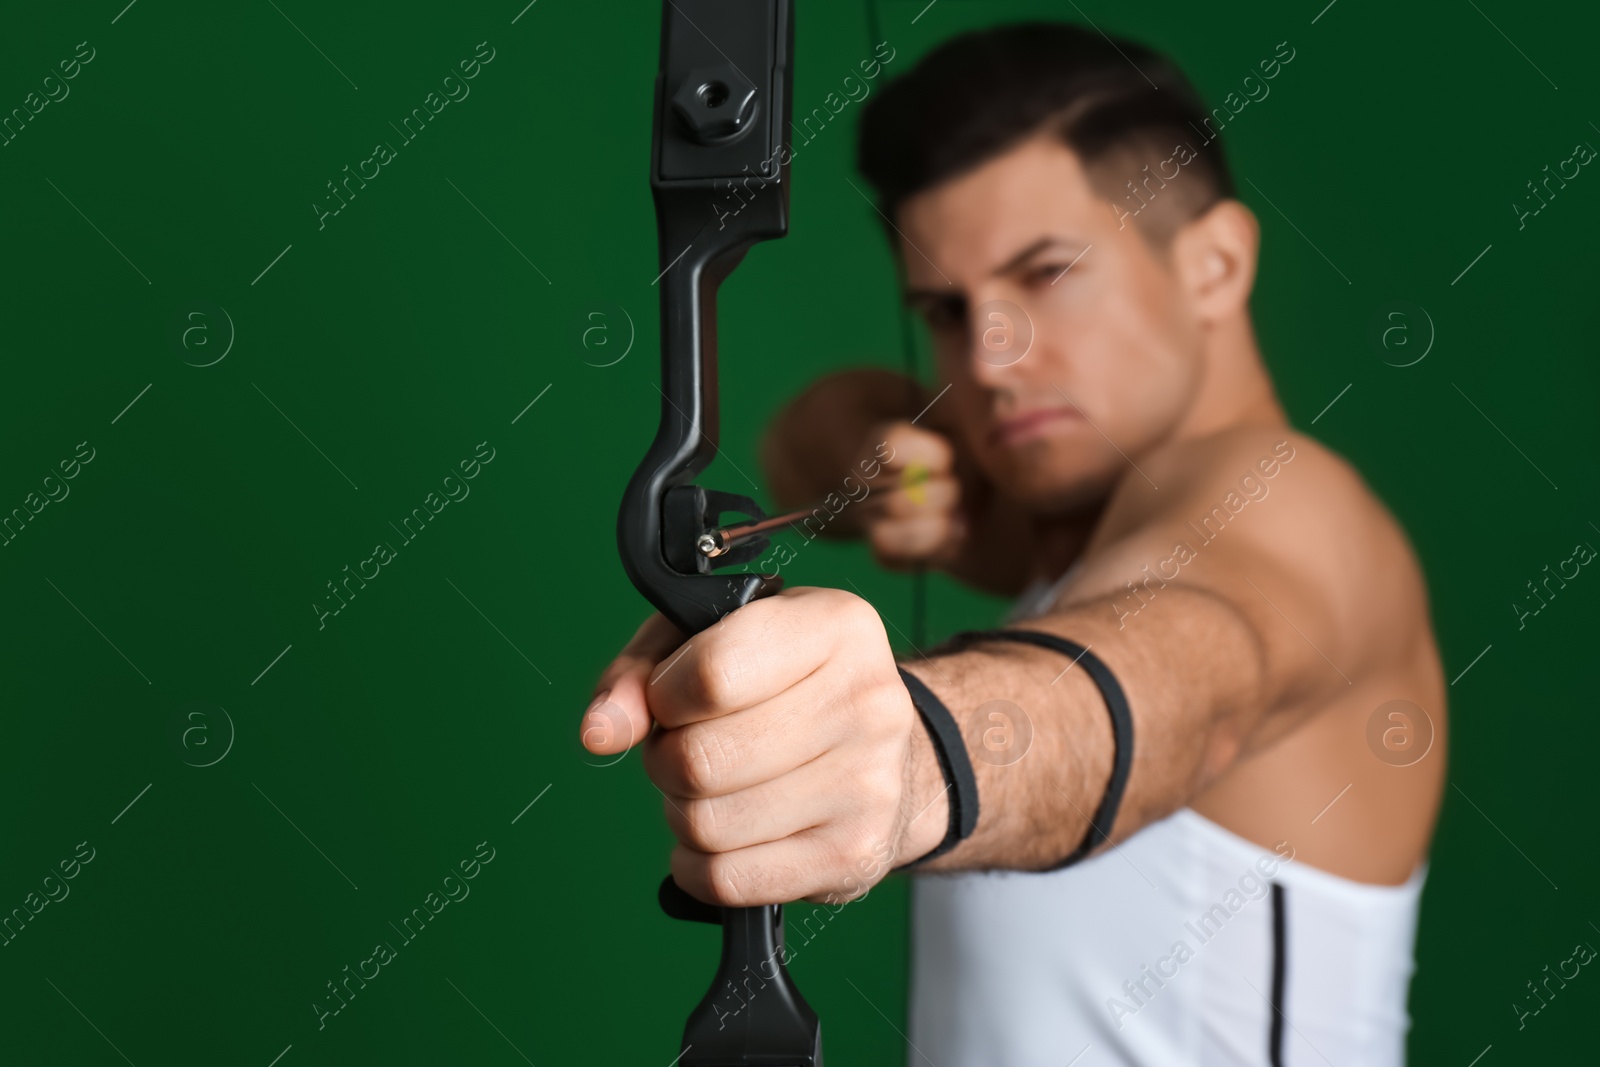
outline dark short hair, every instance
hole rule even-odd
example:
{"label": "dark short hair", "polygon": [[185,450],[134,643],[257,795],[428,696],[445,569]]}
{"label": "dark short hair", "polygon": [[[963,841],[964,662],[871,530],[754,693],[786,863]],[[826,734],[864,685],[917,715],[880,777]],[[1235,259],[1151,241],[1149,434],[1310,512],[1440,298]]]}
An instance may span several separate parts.
{"label": "dark short hair", "polygon": [[[1217,137],[1205,124],[1209,116],[1189,80],[1173,62],[1145,46],[1062,22],[1027,22],[962,34],[940,44],[865,106],[858,131],[857,166],[878,192],[880,209],[891,220],[904,200],[987,162],[1037,133],[1052,130],[1078,157],[1103,194],[1120,186],[1119,178],[1136,178],[1140,163],[1166,158],[1178,142],[1189,144],[1197,155],[1185,168],[1183,195],[1170,199],[1187,221],[1236,191]],[[1113,173],[1112,161],[1123,163],[1128,174]]]}

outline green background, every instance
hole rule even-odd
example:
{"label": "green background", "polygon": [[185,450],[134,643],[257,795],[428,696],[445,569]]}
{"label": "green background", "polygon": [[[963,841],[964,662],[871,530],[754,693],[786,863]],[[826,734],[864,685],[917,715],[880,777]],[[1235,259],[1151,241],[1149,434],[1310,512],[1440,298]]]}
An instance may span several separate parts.
{"label": "green background", "polygon": [[[647,171],[660,4],[650,1],[427,4],[105,1],[9,11],[0,44],[0,110],[10,111],[85,39],[97,55],[0,155],[5,384],[0,393],[0,509],[16,508],[84,440],[96,457],[0,554],[7,729],[0,757],[0,912],[19,906],[85,840],[96,858],[0,952],[5,1063],[667,1063],[716,962],[716,932],[663,918],[653,902],[671,840],[636,756],[604,769],[577,746],[577,723],[594,677],[644,614],[614,555],[614,505],[656,422],[657,253]],[[1520,631],[1510,603],[1596,529],[1593,247],[1600,179],[1585,171],[1521,231],[1510,204],[1594,128],[1594,13],[1506,3],[1061,3],[885,2],[891,76],[954,31],[1019,16],[1083,18],[1173,53],[1215,104],[1283,40],[1297,56],[1223,137],[1265,231],[1256,312],[1264,349],[1294,420],[1354,460],[1410,530],[1428,571],[1452,704],[1451,777],[1422,913],[1411,1050],[1422,1064],[1570,1062],[1591,1055],[1600,979],[1580,977],[1519,1031],[1511,1002],[1595,929],[1593,616],[1600,580],[1583,574]],[[856,104],[793,162],[792,236],[755,250],[722,291],[724,450],[703,484],[749,493],[758,429],[784,398],[830,367],[901,361],[892,264],[870,207],[850,186]],[[906,885],[897,877],[839,916],[794,963],[836,1066],[903,1060]],[[795,102],[809,111],[871,52],[865,9],[849,0],[799,0]],[[453,104],[320,231],[311,204],[483,40],[496,54]],[[310,1005],[485,840],[495,860],[323,1030]],[[310,605],[485,440],[495,460],[324,629]],[[788,570],[794,584],[855,584],[901,632],[910,627],[910,580],[877,572],[859,546],[815,544]],[[1402,369],[1368,334],[1397,300],[1425,308],[1438,336],[1426,360]],[[989,622],[1002,606],[933,580],[929,633]]]}

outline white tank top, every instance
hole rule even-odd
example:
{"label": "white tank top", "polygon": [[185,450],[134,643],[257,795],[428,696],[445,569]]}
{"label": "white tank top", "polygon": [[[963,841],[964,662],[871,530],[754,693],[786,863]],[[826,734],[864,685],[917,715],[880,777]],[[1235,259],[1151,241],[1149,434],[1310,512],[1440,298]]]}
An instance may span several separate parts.
{"label": "white tank top", "polygon": [[[1425,861],[1402,886],[1357,883],[1293,860],[1289,844],[1278,853],[1248,841],[1185,807],[1109,850],[1063,871],[1047,872],[992,871],[917,875],[912,880],[912,938],[908,1067],[1059,1067],[1361,1064],[1366,1067],[1403,1065],[1418,902],[1428,869]],[[1072,571],[1056,583],[1029,590],[1012,613],[1013,622],[1045,609]]]}

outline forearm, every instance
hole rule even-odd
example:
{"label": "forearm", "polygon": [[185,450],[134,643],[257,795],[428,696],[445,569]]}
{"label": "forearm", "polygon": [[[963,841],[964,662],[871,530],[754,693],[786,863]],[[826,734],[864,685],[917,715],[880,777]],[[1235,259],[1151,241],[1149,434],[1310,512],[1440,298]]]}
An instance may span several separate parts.
{"label": "forearm", "polygon": [[[903,664],[943,700],[960,725],[978,785],[980,816],[972,836],[921,870],[1048,869],[1073,852],[1084,839],[1111,776],[1114,740],[1104,700],[1085,668],[1050,650],[1006,642],[983,642],[966,651]],[[1184,805],[1232,763],[1249,735],[1263,723],[1273,702],[1262,645],[1249,620],[1226,601],[1202,590],[1172,589],[1164,611],[1151,613],[1135,627],[1119,628],[1106,601],[1097,599],[1014,627],[1057,634],[1091,648],[1118,678],[1134,714],[1133,769],[1111,835],[1113,844]],[[944,782],[926,735],[919,730],[913,761],[913,786],[899,864],[922,855],[942,839],[949,818]]]}

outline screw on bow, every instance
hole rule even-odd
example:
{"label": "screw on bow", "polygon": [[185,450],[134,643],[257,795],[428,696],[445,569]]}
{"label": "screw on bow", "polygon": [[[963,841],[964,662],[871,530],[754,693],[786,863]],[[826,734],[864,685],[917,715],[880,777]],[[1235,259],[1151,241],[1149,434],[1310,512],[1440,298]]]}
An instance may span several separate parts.
{"label": "screw on bow", "polygon": [[[665,0],[655,105],[652,186],[657,212],[661,274],[661,423],[649,449],[626,489],[618,517],[618,549],[629,578],[660,612],[687,634],[699,633],[738,607],[779,590],[781,581],[745,572],[716,575],[713,570],[756,558],[766,541],[748,530],[713,554],[701,549],[702,538],[724,531],[723,516],[733,512],[758,525],[767,518],[750,499],[692,485],[716,452],[718,427],[715,299],[718,286],[756,242],[786,235],[788,208],[787,153],[779,152],[790,115],[793,15],[790,0]],[[669,876],[660,884],[659,903],[670,916],[722,924],[723,944],[716,980],[685,1023],[681,1067],[822,1067],[819,1021],[786,972],[782,905],[739,908],[709,906],[687,895]],[[762,178],[760,191],[733,216],[720,209],[716,200],[736,179]],[[759,988],[742,996],[754,974]]]}

